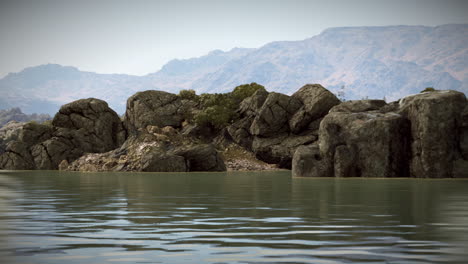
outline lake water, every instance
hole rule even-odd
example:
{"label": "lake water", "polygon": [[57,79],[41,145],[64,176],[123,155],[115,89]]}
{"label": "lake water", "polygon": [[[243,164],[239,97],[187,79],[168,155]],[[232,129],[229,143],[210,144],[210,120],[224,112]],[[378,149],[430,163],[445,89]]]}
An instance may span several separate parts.
{"label": "lake water", "polygon": [[289,171],[267,172],[191,173],[71,173],[43,171],[23,171],[19,172],[2,172],[0,179],[0,263],[191,263],[444,263],[465,263],[468,257],[468,180],[291,178]]}

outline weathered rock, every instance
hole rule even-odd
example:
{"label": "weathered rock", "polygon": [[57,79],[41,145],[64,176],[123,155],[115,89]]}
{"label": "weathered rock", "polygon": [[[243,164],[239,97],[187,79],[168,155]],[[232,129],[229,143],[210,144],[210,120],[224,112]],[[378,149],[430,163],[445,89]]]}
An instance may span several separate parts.
{"label": "weathered rock", "polygon": [[29,123],[25,123],[21,130],[19,134],[18,140],[25,143],[27,146],[31,146],[46,140],[52,137],[54,130],[54,128],[50,125],[39,124],[34,122],[27,122]]}
{"label": "weathered rock", "polygon": [[0,168],[9,169],[33,169],[35,168],[30,149],[33,145],[38,143],[51,137],[53,130],[51,126],[40,124],[33,122],[26,123],[15,123],[14,126],[8,126],[3,128],[8,130],[3,133],[4,137],[2,141],[7,146],[2,146],[5,157],[0,157]]}
{"label": "weathered rock", "polygon": [[152,152],[144,155],[141,160],[141,171],[152,172],[187,172],[187,166],[185,158],[181,156],[164,153],[156,152]]}
{"label": "weathered rock", "polygon": [[22,129],[25,123],[14,121],[10,121],[2,127],[0,129],[0,154],[4,153],[6,150],[8,143],[12,141],[17,140]]}
{"label": "weathered rock", "polygon": [[375,110],[378,110],[386,105],[386,102],[383,100],[353,100],[351,101],[347,101],[337,105],[331,108],[329,112],[363,112]]}
{"label": "weathered rock", "polygon": [[406,119],[401,115],[394,113],[386,113],[370,112],[362,113],[334,112],[327,115],[321,123],[319,135],[319,142],[321,157],[325,159],[330,167],[323,172],[324,175],[330,174],[341,177],[353,176],[360,177],[402,177],[407,176],[408,143],[409,127]]}
{"label": "weathered rock", "polygon": [[302,145],[309,144],[317,140],[317,136],[313,134],[299,135],[280,134],[279,136],[273,137],[264,138],[260,137],[255,137],[252,145],[252,149],[255,154],[257,158],[268,163],[273,164],[277,164],[281,168],[291,168],[291,161],[295,151],[297,147]]}
{"label": "weathered rock", "polygon": [[255,118],[260,112],[261,108],[269,94],[265,89],[261,88],[256,91],[252,96],[247,98],[242,101],[239,108],[239,112],[240,118],[235,122],[227,127],[227,131],[230,136],[234,142],[247,149],[251,151],[252,145],[253,137],[250,132],[250,128]]}
{"label": "weathered rock", "polygon": [[147,91],[139,92],[130,97],[127,101],[127,105],[124,120],[124,125],[130,133],[135,133],[140,128],[146,128],[146,126],[151,125],[161,127],[170,126],[178,128],[181,127],[187,113],[190,109],[195,107],[195,102],[183,99],[176,95],[162,91],[149,90]]}
{"label": "weathered rock", "polygon": [[249,97],[244,99],[241,103],[239,108],[239,112],[241,116],[245,117],[247,116],[252,117],[256,116],[263,105],[269,94],[264,88],[260,88],[251,96]]}
{"label": "weathered rock", "polygon": [[181,147],[173,151],[172,153],[179,156],[183,156],[187,161],[188,167],[188,171],[226,171],[226,167],[223,160],[221,156],[214,146],[210,144],[199,144],[201,145],[187,146]]}
{"label": "weathered rock", "polygon": [[67,170],[67,169],[69,165],[68,161],[66,160],[62,160],[62,163],[61,161],[58,167],[59,170],[64,171],[62,170]]}
{"label": "weathered rock", "polygon": [[77,135],[83,136],[79,139],[74,139],[79,142],[79,146],[85,152],[105,152],[119,147],[125,140],[126,136],[126,132],[123,128],[122,123],[119,117],[113,110],[109,108],[107,102],[94,98],[88,98],[75,101],[62,106],[59,111],[54,117],[52,123],[54,127],[64,128],[81,132]]}
{"label": "weathered rock", "polygon": [[467,178],[468,176],[468,160],[458,159],[453,162],[453,177],[456,178]]}
{"label": "weathered rock", "polygon": [[27,145],[25,143],[18,141],[11,141],[6,148],[6,152],[0,155],[0,168],[4,169],[15,170],[25,170],[34,169],[34,164]]}
{"label": "weathered rock", "polygon": [[351,149],[344,145],[340,145],[335,148],[334,165],[334,176],[337,177],[353,177],[357,176],[356,174],[356,170],[354,170],[355,154]]}
{"label": "weathered rock", "polygon": [[412,155],[411,159],[410,168],[412,177],[441,178],[453,176],[453,161],[459,157],[460,153],[458,152],[460,139],[458,131],[462,123],[461,114],[466,106],[466,98],[463,93],[454,91],[435,91],[406,97],[400,100],[400,110],[403,115],[407,116],[411,123],[411,135],[412,139],[411,150]]}
{"label": "weathered rock", "polygon": [[291,97],[283,94],[271,92],[268,96],[258,113],[255,117],[250,128],[250,134],[258,136],[267,137],[275,135],[279,133],[289,131],[288,121],[291,117],[302,105],[300,101],[294,97]]}
{"label": "weathered rock", "polygon": [[80,157],[84,153],[81,149],[76,147],[71,141],[65,138],[54,137],[45,141],[35,145],[31,149],[31,153],[33,160],[36,169],[46,170],[50,170],[57,169],[59,165],[63,160],[72,161]]}
{"label": "weathered rock", "polygon": [[319,84],[309,84],[304,86],[290,97],[297,99],[303,104],[294,115],[290,118],[289,123],[290,130],[294,133],[298,133],[305,129],[309,124],[309,123],[326,115],[331,108],[336,105],[340,103],[340,100],[332,93]]}
{"label": "weathered rock", "polygon": [[326,160],[322,159],[318,145],[314,144],[312,145],[307,145],[299,146],[296,150],[293,157],[292,162],[292,176],[297,177],[327,177],[332,176],[329,170],[329,165]]}

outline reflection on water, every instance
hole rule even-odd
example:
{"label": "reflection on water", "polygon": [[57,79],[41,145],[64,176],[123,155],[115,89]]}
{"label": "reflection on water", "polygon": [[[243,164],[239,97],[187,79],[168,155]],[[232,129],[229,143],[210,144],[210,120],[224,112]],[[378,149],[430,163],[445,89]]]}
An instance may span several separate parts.
{"label": "reflection on water", "polygon": [[227,263],[444,263],[463,262],[468,251],[468,180],[462,180],[290,178],[290,172],[233,173],[74,173],[34,171],[30,172],[4,172],[0,179],[0,257],[4,263]]}

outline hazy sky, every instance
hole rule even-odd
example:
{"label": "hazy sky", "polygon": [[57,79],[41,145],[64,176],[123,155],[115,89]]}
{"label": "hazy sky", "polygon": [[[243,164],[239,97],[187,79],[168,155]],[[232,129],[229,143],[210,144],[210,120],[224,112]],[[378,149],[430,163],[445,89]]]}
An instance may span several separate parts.
{"label": "hazy sky", "polygon": [[165,1],[111,0],[102,1],[70,0],[0,0],[0,78],[10,72],[17,72],[26,67],[49,63],[75,66],[82,70],[104,73],[125,73],[139,75],[157,71],[160,67],[171,59],[197,57],[216,49],[229,50],[234,47],[259,47],[271,41],[284,40],[299,40],[311,37],[328,27],[347,26],[416,25],[438,25],[452,23],[468,23],[468,1],[460,0],[362,0],[358,1],[348,0],[307,1],[295,0],[246,1],[242,0]]}

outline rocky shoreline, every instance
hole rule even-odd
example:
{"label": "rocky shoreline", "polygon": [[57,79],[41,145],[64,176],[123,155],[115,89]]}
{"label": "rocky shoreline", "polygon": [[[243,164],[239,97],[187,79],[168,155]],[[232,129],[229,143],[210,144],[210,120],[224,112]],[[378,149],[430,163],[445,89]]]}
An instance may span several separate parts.
{"label": "rocky shoreline", "polygon": [[221,126],[206,122],[200,122],[202,114],[221,112],[194,95],[189,97],[160,91],[146,91],[137,93],[129,98],[125,115],[121,118],[102,100],[92,98],[78,100],[62,106],[50,124],[39,124],[34,122],[9,124],[0,130],[0,169],[21,169],[95,171],[207,171],[292,169],[293,176],[306,177],[401,177],[436,178],[468,177],[468,104],[464,94],[456,91],[432,91],[410,96],[388,104],[382,100],[361,100],[342,102],[333,94],[319,84],[306,85],[290,96],[273,92],[268,92],[261,86],[252,84],[233,90],[243,95],[235,105],[235,111],[225,125]]}

